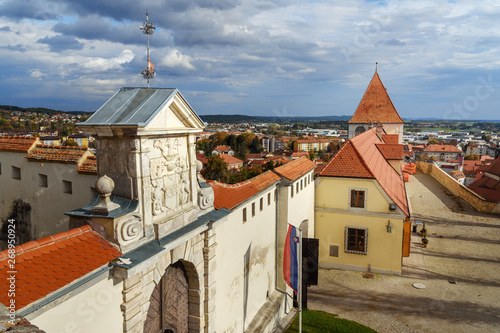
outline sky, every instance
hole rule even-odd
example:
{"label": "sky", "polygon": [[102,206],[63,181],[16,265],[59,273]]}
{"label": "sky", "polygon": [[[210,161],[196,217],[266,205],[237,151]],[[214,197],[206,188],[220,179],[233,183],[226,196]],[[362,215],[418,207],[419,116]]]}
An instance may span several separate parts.
{"label": "sky", "polygon": [[150,83],[150,87],[177,88],[198,114],[239,114],[283,117],[353,115],[375,71],[375,66],[399,114],[404,118],[437,118],[447,120],[500,120],[500,1],[462,1],[420,0],[416,1],[248,0],[0,0],[0,104],[27,107],[43,107],[66,111],[95,111],[122,87],[146,87],[146,82],[139,73],[147,66],[146,37],[139,28],[146,19],[146,10],[157,29],[150,38],[150,60],[155,64],[156,76]]}

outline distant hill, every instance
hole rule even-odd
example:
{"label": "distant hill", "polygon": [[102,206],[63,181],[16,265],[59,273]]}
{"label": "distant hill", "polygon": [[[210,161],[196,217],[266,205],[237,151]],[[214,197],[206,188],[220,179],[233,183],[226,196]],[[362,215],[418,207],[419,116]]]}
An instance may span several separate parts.
{"label": "distant hill", "polygon": [[201,119],[205,122],[210,123],[248,123],[279,122],[309,122],[332,121],[345,121],[349,120],[352,116],[320,116],[312,117],[314,116],[306,117],[308,116],[292,117],[261,116],[233,115],[226,115],[220,114],[218,115],[199,115]]}
{"label": "distant hill", "polygon": [[4,105],[0,105],[0,110],[10,111],[25,112],[32,112],[36,113],[49,114],[51,115],[60,113],[81,114],[91,114],[94,112],[78,111],[62,111],[39,107],[33,108],[25,108],[16,106]]}

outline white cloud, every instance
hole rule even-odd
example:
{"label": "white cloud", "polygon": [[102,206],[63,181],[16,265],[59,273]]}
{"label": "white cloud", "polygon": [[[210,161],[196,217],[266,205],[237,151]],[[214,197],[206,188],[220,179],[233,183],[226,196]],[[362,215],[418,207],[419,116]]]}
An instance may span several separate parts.
{"label": "white cloud", "polygon": [[173,48],[168,50],[166,55],[161,59],[161,64],[167,67],[179,67],[190,70],[195,70],[195,67],[190,63],[194,60],[193,59],[192,57],[184,54],[180,51],[177,49]]}

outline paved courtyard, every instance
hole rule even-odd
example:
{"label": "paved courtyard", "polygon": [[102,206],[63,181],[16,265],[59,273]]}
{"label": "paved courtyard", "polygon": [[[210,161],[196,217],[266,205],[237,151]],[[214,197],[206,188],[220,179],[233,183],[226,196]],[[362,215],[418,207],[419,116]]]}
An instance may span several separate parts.
{"label": "paved courtyard", "polygon": [[[413,219],[425,222],[428,233],[429,245],[427,249],[420,248],[418,244],[420,237],[412,235],[412,254],[404,263],[403,276],[375,275],[374,279],[364,279],[361,273],[336,270],[320,270],[319,286],[309,287],[309,308],[327,311],[371,327],[380,332],[500,332],[500,215],[479,214],[465,203],[455,197],[430,176],[418,173],[406,184],[413,211]],[[425,289],[417,289],[411,286],[415,283],[425,284]]]}

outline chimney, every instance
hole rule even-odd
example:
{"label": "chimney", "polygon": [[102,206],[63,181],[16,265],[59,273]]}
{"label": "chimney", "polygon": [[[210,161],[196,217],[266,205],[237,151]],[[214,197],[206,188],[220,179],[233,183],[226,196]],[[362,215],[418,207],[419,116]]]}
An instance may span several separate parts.
{"label": "chimney", "polygon": [[383,125],[380,123],[379,122],[376,126],[376,133],[380,140],[382,140],[382,134],[384,133],[383,129]]}

